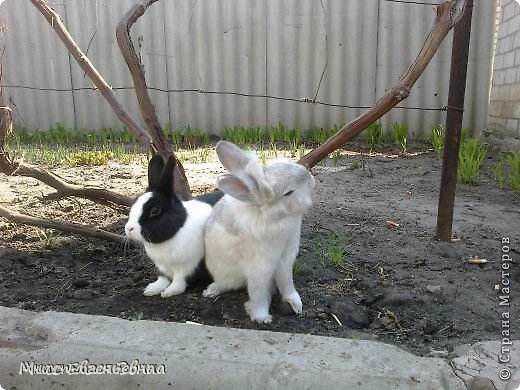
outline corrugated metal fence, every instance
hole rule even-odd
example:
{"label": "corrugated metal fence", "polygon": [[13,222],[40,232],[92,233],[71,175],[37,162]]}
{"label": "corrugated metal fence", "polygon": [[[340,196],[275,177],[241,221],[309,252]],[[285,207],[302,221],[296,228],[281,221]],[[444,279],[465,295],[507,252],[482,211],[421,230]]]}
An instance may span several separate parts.
{"label": "corrugated metal fence", "polygon": [[[425,0],[423,4],[375,0],[164,0],[153,4],[132,30],[132,37],[144,64],[148,85],[156,89],[149,92],[161,122],[179,128],[190,125],[219,135],[227,127],[258,125],[265,127],[277,124],[328,127],[350,121],[370,106],[389,89],[418,54],[435,17],[434,5]],[[90,89],[92,85],[43,18],[29,1],[7,0],[0,7],[3,44],[4,84],[12,86],[5,90],[15,105],[15,122],[29,129],[47,128],[57,122],[77,128],[122,127],[100,94]],[[48,2],[62,17],[71,34],[108,83],[115,87],[132,87],[131,78],[116,43],[115,29],[119,20],[137,0],[55,0]],[[486,126],[495,26],[496,0],[475,0],[466,103],[465,125],[479,132]],[[419,110],[396,109],[384,117],[385,124],[395,121],[407,123],[412,131],[428,130],[432,124],[445,122],[445,113],[434,109],[446,106],[447,100],[452,37],[450,33],[408,98],[399,106],[423,108]],[[226,92],[300,99],[308,98],[331,104],[360,108],[339,107],[259,97],[248,97],[230,94],[202,93],[198,91]],[[133,116],[141,119],[133,89],[120,89],[116,94]]]}

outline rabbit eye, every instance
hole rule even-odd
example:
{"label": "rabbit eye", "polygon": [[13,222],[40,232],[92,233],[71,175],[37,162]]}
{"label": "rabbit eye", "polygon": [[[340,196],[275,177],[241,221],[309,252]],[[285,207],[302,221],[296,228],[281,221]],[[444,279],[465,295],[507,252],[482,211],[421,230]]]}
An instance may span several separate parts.
{"label": "rabbit eye", "polygon": [[292,189],[291,191],[286,192],[283,196],[289,196],[293,193]]}
{"label": "rabbit eye", "polygon": [[153,218],[157,217],[161,215],[162,211],[161,209],[157,207],[153,207],[150,211],[149,216],[149,218]]}

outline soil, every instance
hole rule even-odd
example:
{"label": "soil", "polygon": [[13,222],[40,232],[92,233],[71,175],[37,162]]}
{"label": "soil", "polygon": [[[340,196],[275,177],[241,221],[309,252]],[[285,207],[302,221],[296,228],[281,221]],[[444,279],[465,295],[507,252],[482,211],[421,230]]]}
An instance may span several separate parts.
{"label": "soil", "polygon": [[[300,317],[292,314],[275,293],[271,310],[273,322],[266,326],[249,321],[244,309],[246,291],[227,293],[216,299],[204,299],[201,294],[207,284],[191,285],[183,295],[167,298],[143,296],[143,289],[157,276],[154,267],[141,248],[124,242],[113,243],[0,221],[0,305],[38,311],[51,310],[114,316],[136,320],[188,321],[210,325],[377,340],[393,344],[419,355],[445,355],[461,344],[502,338],[501,316],[506,308],[517,325],[519,300],[515,299],[520,277],[517,263],[520,238],[520,197],[518,192],[499,188],[487,173],[494,160],[487,160],[477,186],[458,184],[454,220],[454,241],[442,242],[434,239],[441,165],[434,152],[418,145],[407,157],[400,156],[389,146],[371,154],[361,146],[344,152],[336,167],[331,160],[312,169],[316,179],[315,203],[303,222],[301,246],[295,272],[295,285],[303,300],[304,310]],[[33,215],[102,227],[122,234],[126,216],[121,212],[80,199],[44,200],[52,190],[32,178],[1,175],[0,203],[11,209]],[[147,185],[145,166],[111,163],[102,167],[54,167],[53,171],[72,182],[97,185],[130,195],[139,195]],[[216,176],[224,171],[217,162],[185,166],[194,193],[200,193],[213,188]],[[507,273],[501,274],[502,239],[510,239],[510,256],[515,259]],[[510,307],[499,306],[499,295],[508,295],[500,289],[509,281],[511,289]],[[332,264],[330,260],[338,249],[343,262]],[[471,264],[468,259],[488,259],[485,265]]]}

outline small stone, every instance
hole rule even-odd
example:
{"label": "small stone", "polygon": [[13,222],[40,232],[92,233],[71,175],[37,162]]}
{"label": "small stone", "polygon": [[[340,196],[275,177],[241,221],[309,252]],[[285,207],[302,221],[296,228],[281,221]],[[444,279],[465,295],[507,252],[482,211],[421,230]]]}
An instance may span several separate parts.
{"label": "small stone", "polygon": [[290,304],[286,302],[281,302],[283,303],[280,303],[278,308],[279,310],[280,315],[284,316],[288,316],[293,314],[294,313]]}
{"label": "small stone", "polygon": [[327,319],[328,317],[327,313],[321,312],[317,314],[317,318],[320,319]]}
{"label": "small stone", "polygon": [[119,280],[120,286],[124,287],[128,287],[133,285],[134,283],[134,279],[131,277],[124,277]]}
{"label": "small stone", "polygon": [[385,297],[385,293],[381,290],[372,290],[368,288],[367,296],[363,298],[362,298],[361,302],[367,305],[371,305],[384,298]]}
{"label": "small stone", "polygon": [[81,278],[77,278],[72,282],[73,286],[80,289],[85,287],[89,285],[89,281],[85,279]]}
{"label": "small stone", "polygon": [[433,334],[437,332],[440,328],[437,324],[431,321],[429,321],[424,325],[423,330],[423,332],[426,334]]}
{"label": "small stone", "polygon": [[364,307],[357,304],[353,301],[347,298],[341,300],[335,301],[330,304],[330,313],[333,313],[339,320],[343,325],[352,329],[360,329],[368,327],[369,321],[368,314]]}
{"label": "small stone", "polygon": [[27,239],[27,235],[23,233],[19,233],[12,236],[12,239],[16,241],[25,241]]}
{"label": "small stone", "polygon": [[467,385],[468,390],[496,390],[496,388],[493,383],[489,378],[479,377],[474,377]]}
{"label": "small stone", "polygon": [[306,318],[310,319],[314,319],[318,318],[318,312],[315,310],[309,310],[311,311],[306,311],[304,314]]}
{"label": "small stone", "polygon": [[404,293],[387,292],[377,303],[380,307],[386,307],[391,310],[396,311],[399,307],[404,306],[409,307],[413,305],[422,305],[425,301],[420,297],[414,296]]}
{"label": "small stone", "polygon": [[83,300],[87,300],[92,298],[93,294],[93,292],[89,289],[81,289],[74,291],[73,296],[76,299]]}
{"label": "small stone", "polygon": [[426,288],[427,291],[431,293],[436,295],[440,295],[442,292],[442,288],[441,286],[433,285],[427,285]]}
{"label": "small stone", "polygon": [[19,263],[27,267],[31,267],[35,265],[39,261],[34,257],[29,256],[27,257],[21,257],[18,259]]}
{"label": "small stone", "polygon": [[453,358],[462,356],[466,354],[470,349],[471,348],[471,344],[462,344],[456,346],[451,354],[451,355]]}
{"label": "small stone", "polygon": [[430,352],[430,356],[436,358],[447,358],[448,356],[448,352],[446,349],[440,350],[435,350],[431,349]]}

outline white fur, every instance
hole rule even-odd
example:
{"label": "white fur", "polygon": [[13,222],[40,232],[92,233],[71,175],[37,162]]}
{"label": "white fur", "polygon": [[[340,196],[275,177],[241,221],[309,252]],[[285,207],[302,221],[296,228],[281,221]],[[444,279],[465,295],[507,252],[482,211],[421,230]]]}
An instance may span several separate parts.
{"label": "white fur", "polygon": [[126,234],[130,238],[143,243],[147,255],[152,259],[159,270],[169,278],[172,282],[160,275],[157,281],[148,285],[143,295],[156,295],[160,293],[163,298],[183,293],[186,288],[186,278],[193,273],[205,255],[204,228],[212,209],[211,205],[195,200],[183,202],[187,212],[186,222],[172,238],[164,242],[155,244],[145,241],[141,234],[141,228],[138,222],[143,206],[151,197],[152,193],[144,193],[132,207],[129,215],[129,219],[125,227]]}
{"label": "white fur", "polygon": [[[227,193],[215,206],[206,227],[206,265],[214,280],[202,294],[206,297],[214,297],[226,291],[248,286],[249,299],[245,307],[252,320],[268,324],[272,319],[269,308],[274,287],[279,289],[283,301],[288,302],[295,313],[302,313],[302,303],[293,283],[292,267],[298,252],[302,217],[304,212],[311,206],[311,191],[314,185],[314,180],[310,174],[295,181],[290,189],[295,192],[286,198],[276,192],[286,192],[287,169],[292,163],[287,162],[268,165],[263,168],[255,157],[245,154],[240,157],[242,164],[248,155],[250,162],[242,165],[245,172],[256,177],[262,184],[257,193],[251,196],[251,201],[238,200]],[[236,168],[235,161],[225,161],[224,166]],[[281,184],[280,178],[285,178]]]}

